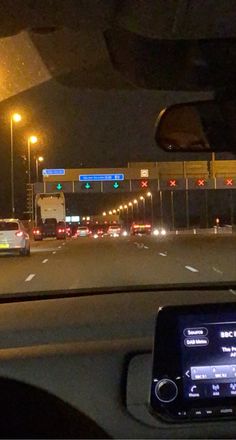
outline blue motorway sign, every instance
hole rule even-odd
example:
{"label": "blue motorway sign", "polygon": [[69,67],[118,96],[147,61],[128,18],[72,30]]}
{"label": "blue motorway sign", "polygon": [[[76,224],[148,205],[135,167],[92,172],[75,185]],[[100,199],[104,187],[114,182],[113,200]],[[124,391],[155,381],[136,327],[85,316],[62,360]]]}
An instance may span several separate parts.
{"label": "blue motorway sign", "polygon": [[65,169],[44,169],[42,170],[42,174],[43,176],[58,175],[65,175]]}
{"label": "blue motorway sign", "polygon": [[124,174],[85,174],[87,175],[81,174],[83,175],[79,175],[79,181],[123,181],[124,179]]}

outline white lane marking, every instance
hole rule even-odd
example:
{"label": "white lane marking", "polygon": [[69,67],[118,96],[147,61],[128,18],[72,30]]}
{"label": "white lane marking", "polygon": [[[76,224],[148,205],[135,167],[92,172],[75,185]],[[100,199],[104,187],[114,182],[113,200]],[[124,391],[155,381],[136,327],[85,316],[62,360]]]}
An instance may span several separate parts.
{"label": "white lane marking", "polygon": [[42,262],[42,264],[45,264],[48,260],[49,259],[44,259]]}
{"label": "white lane marking", "polygon": [[138,243],[137,246],[137,248],[141,249],[144,248],[144,243]]}
{"label": "white lane marking", "polygon": [[144,247],[143,245],[144,249],[149,249],[149,247],[144,245]]}
{"label": "white lane marking", "polygon": [[32,280],[35,276],[35,274],[30,274],[25,280],[25,282],[28,282]]}
{"label": "white lane marking", "polygon": [[61,246],[58,246],[58,249],[61,249]]}
{"label": "white lane marking", "polygon": [[220,274],[223,274],[223,272],[215,267],[212,267],[212,269],[216,272]]}
{"label": "white lane marking", "polygon": [[31,250],[32,253],[44,253],[49,252],[53,249],[49,248],[38,248],[32,247]]}
{"label": "white lane marking", "polygon": [[159,255],[165,257],[167,256],[167,253],[164,253],[160,252]]}
{"label": "white lane marking", "polygon": [[63,242],[62,244],[64,247],[65,243],[65,242]]}
{"label": "white lane marking", "polygon": [[234,295],[236,295],[236,291],[232,289],[228,289],[230,290],[228,291]]}
{"label": "white lane marking", "polygon": [[191,266],[185,266],[186,269],[192,272],[199,272],[199,270]]}
{"label": "white lane marking", "polygon": [[56,254],[56,251],[53,251],[52,254]]}

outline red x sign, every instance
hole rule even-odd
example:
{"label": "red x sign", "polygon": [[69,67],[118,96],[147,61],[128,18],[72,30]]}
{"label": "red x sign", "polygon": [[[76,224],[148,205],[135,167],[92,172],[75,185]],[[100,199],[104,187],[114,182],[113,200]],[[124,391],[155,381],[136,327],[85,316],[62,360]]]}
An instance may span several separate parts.
{"label": "red x sign", "polygon": [[228,178],[225,180],[225,184],[228,186],[233,186],[233,179],[232,178]]}
{"label": "red x sign", "polygon": [[148,188],[148,181],[146,180],[141,180],[141,188]]}
{"label": "red x sign", "polygon": [[176,187],[177,186],[177,182],[176,179],[170,179],[169,182],[169,186],[172,187]]}
{"label": "red x sign", "polygon": [[198,179],[197,181],[197,185],[202,187],[205,186],[205,182],[206,184],[205,179]]}

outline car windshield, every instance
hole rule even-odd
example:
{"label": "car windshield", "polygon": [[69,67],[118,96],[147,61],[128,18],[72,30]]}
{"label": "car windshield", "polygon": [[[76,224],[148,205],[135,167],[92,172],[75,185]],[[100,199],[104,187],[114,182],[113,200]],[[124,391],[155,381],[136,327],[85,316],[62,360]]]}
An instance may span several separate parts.
{"label": "car windshield", "polygon": [[[60,2],[48,2],[44,12],[35,4],[35,8],[21,7],[10,8],[0,30],[0,64],[1,68],[0,105],[0,218],[0,294],[103,289],[107,290],[181,285],[188,284],[198,286],[203,283],[228,283],[236,280],[236,156],[234,152],[203,153],[166,152],[157,145],[154,134],[157,117],[162,110],[172,104],[213,99],[217,82],[225,75],[225,83],[231,85],[228,75],[233,75],[234,64],[229,61],[227,70],[222,62],[236,53],[231,47],[234,29],[230,24],[230,13],[212,17],[212,24],[200,25],[205,16],[200,7],[201,16],[189,10],[181,19],[186,23],[182,28],[179,12],[171,13],[173,2],[157,0],[158,13],[154,13],[151,2],[133,2],[140,7],[131,6],[132,2],[114,2],[96,2],[94,10],[78,7],[77,2],[69,2],[73,7],[60,6]],[[210,82],[204,54],[214,58],[215,84]],[[3,232],[18,229],[17,218],[24,226],[24,230],[11,239]],[[226,57],[214,42],[224,38]],[[217,123],[210,128],[217,133]],[[172,7],[165,9],[166,2]]]}
{"label": "car windshield", "polygon": [[0,231],[7,231],[18,230],[19,226],[18,223],[12,222],[5,222],[0,221]]}

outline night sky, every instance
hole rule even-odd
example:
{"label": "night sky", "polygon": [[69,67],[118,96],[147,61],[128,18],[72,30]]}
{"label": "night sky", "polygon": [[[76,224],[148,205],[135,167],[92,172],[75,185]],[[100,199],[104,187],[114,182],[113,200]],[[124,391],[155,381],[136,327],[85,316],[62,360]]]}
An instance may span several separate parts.
{"label": "night sky", "polygon": [[[166,153],[160,150],[156,145],[154,139],[154,127],[156,116],[161,109],[172,103],[183,101],[208,98],[208,94],[174,92],[165,92],[141,90],[133,91],[119,91],[83,90],[67,88],[52,80],[9,99],[0,104],[0,209],[2,217],[10,214],[10,132],[9,115],[13,110],[22,113],[23,121],[16,126],[14,131],[15,147],[15,169],[16,203],[17,215],[21,217],[25,207],[25,183],[27,178],[26,171],[27,163],[24,159],[27,149],[27,136],[32,133],[36,134],[40,140],[35,149],[35,153],[42,154],[45,158],[44,166],[48,168],[98,167],[113,167],[126,166],[129,161],[165,161],[207,159],[206,155]],[[95,201],[82,198],[76,200],[83,212],[99,211],[103,206],[111,204],[111,199],[108,195],[106,200]]]}

